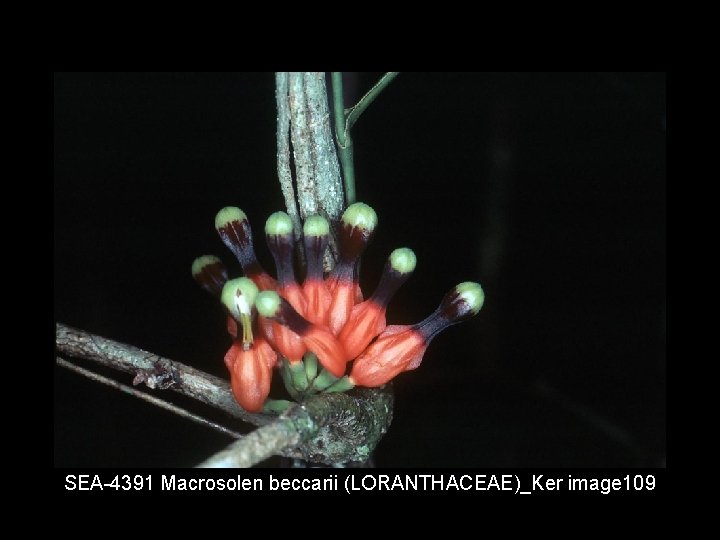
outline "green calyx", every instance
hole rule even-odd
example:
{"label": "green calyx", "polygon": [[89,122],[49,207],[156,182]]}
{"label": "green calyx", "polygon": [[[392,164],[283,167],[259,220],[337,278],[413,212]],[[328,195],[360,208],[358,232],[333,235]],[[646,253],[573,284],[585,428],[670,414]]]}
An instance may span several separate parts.
{"label": "green calyx", "polygon": [[265,227],[265,231],[267,235],[280,235],[282,236],[292,234],[293,228],[292,220],[287,213],[279,211],[272,214],[267,219]]}
{"label": "green calyx", "polygon": [[253,281],[245,277],[241,277],[227,281],[223,287],[221,295],[221,301],[229,311],[232,316],[239,320],[242,315],[249,315],[258,295],[258,288]]}
{"label": "green calyx", "polygon": [[457,295],[466,302],[471,311],[472,315],[476,315],[480,310],[484,303],[485,295],[483,290],[479,283],[473,282],[464,282],[457,285],[455,288]]}
{"label": "green calyx", "polygon": [[295,390],[302,394],[307,390],[309,384],[307,375],[303,361],[293,362],[288,361],[286,365],[290,373],[290,377]]}
{"label": "green calyx", "polygon": [[350,205],[345,211],[342,216],[343,223],[349,226],[361,228],[370,231],[374,230],[376,228],[378,221],[377,215],[373,208],[364,203],[358,202]]}
{"label": "green calyx", "polygon": [[309,383],[313,381],[317,375],[318,371],[318,360],[316,355],[311,352],[307,352],[303,358],[303,362]]}
{"label": "green calyx", "polygon": [[354,382],[347,376],[343,376],[323,391],[326,393],[334,393],[345,392],[351,389],[355,386]]}
{"label": "green calyx", "polygon": [[318,215],[313,215],[306,218],[303,228],[303,232],[305,236],[321,236],[328,235],[330,229],[328,220],[322,216]]}
{"label": "green calyx", "polygon": [[400,248],[395,250],[391,253],[389,258],[391,266],[394,270],[402,274],[405,274],[413,272],[416,266],[417,259],[414,251],[408,248]]}
{"label": "green calyx", "polygon": [[215,221],[215,229],[221,229],[225,227],[230,223],[236,221],[241,222],[247,219],[246,215],[240,208],[229,206],[222,209],[216,214]]}
{"label": "green calyx", "polygon": [[264,291],[259,293],[255,299],[255,306],[259,314],[264,317],[270,318],[275,316],[278,314],[281,304],[280,296],[274,291]]}

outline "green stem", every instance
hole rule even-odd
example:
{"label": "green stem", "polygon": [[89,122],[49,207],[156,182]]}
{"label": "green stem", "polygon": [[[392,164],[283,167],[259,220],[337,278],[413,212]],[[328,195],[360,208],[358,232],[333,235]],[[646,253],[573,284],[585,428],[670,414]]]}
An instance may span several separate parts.
{"label": "green stem", "polygon": [[400,72],[388,72],[359,100],[357,104],[347,111],[346,116],[346,130],[349,133],[355,123],[360,116],[377,97],[392,81]]}
{"label": "green stem", "polygon": [[340,160],[343,172],[343,180],[345,192],[346,206],[356,202],[355,187],[355,182],[352,140],[349,129],[347,128],[344,103],[342,72],[332,72],[331,76],[333,96],[336,138]]}
{"label": "green stem", "polygon": [[351,135],[351,130],[356,121],[367,108],[398,74],[400,72],[387,72],[351,109],[345,110],[344,103],[342,72],[332,72],[331,78],[333,93],[336,138],[339,151],[341,165],[343,170],[343,177],[345,192],[346,206],[356,202],[355,181],[353,153],[353,141]]}

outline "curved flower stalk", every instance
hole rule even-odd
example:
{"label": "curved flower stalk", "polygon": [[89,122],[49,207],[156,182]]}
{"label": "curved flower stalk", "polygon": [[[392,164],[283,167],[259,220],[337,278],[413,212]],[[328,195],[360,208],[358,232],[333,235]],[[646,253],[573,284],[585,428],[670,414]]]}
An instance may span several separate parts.
{"label": "curved flower stalk", "polygon": [[329,243],[331,231],[330,223],[322,216],[308,216],[303,227],[303,244],[307,266],[305,278],[300,284],[295,277],[293,256],[294,250],[292,221],[285,212],[275,212],[265,223],[266,240],[276,266],[277,280],[264,271],[255,256],[250,225],[245,213],[237,207],[226,207],[216,214],[215,226],[222,240],[238,259],[246,276],[229,280],[227,270],[218,257],[207,254],[193,261],[192,274],[200,286],[221,301],[228,315],[228,331],[234,339],[225,357],[234,395],[240,405],[249,411],[280,412],[289,402],[268,399],[273,369],[279,370],[289,395],[298,401],[316,392],[342,392],[357,386],[375,387],[384,385],[402,372],[417,369],[429,344],[439,332],[478,313],[484,302],[484,292],[477,282],[463,282],[447,293],[436,310],[427,318],[414,325],[386,325],[386,309],[393,296],[416,269],[416,254],[407,247],[396,249],[389,256],[379,283],[371,296],[364,301],[358,282],[359,260],[375,233],[378,222],[376,211],[364,203],[354,203],[347,208],[337,226],[339,259],[334,269],[326,276],[323,271],[323,257]]}

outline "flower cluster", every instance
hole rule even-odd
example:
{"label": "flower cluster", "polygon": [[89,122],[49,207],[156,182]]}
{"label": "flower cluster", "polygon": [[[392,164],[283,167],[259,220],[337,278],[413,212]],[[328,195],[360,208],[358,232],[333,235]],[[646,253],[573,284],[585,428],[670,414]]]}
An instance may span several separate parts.
{"label": "flower cluster", "polygon": [[438,307],[429,317],[414,325],[387,325],[385,314],[390,299],[416,268],[416,256],[410,248],[397,248],[389,256],[379,283],[371,296],[365,299],[358,283],[358,266],[362,254],[374,235],[377,224],[376,212],[365,203],[354,203],[345,210],[337,228],[338,260],[332,271],[325,274],[323,264],[331,233],[328,221],[320,215],[309,216],[302,227],[306,274],[301,284],[295,278],[293,227],[290,217],[283,212],[272,213],[265,225],[266,240],[276,265],[277,279],[271,277],[257,262],[250,225],[244,212],[236,207],[225,207],[216,215],[215,226],[222,240],[240,262],[245,276],[231,280],[220,258],[209,255],[199,257],[192,265],[192,275],[202,287],[220,300],[227,313],[227,328],[234,340],[225,357],[234,396],[242,407],[253,413],[267,407],[273,368],[279,368],[288,391],[296,400],[316,392],[344,391],[356,386],[379,387],[402,372],[418,368],[431,339],[443,329],[476,315],[484,302],[484,292],[478,283],[462,282],[446,294]]}

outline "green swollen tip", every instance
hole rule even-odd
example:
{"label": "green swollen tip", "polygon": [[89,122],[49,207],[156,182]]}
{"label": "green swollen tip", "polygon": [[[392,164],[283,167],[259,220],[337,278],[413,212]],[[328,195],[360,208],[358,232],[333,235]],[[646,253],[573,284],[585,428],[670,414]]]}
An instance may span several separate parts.
{"label": "green swollen tip", "polygon": [[234,221],[242,222],[247,219],[246,215],[240,208],[229,206],[222,209],[216,214],[215,221],[215,229],[221,229],[225,227],[230,223]]}
{"label": "green swollen tip", "polygon": [[415,253],[410,248],[398,248],[392,252],[389,258],[391,266],[394,270],[402,274],[405,274],[413,272],[416,266],[417,259]]}
{"label": "green swollen tip", "polygon": [[329,223],[325,217],[318,215],[312,215],[307,218],[304,223],[303,232],[305,236],[323,236],[329,234]]}
{"label": "green swollen tip", "polygon": [[244,277],[240,277],[226,282],[222,290],[221,297],[221,301],[230,312],[234,318],[239,319],[241,314],[250,315],[252,307],[258,295],[258,289],[251,279]]}
{"label": "green swollen tip", "polygon": [[457,285],[455,288],[457,295],[466,302],[472,313],[472,315],[476,315],[480,310],[484,303],[485,295],[483,290],[479,283],[473,282],[464,282]]}
{"label": "green swollen tip", "polygon": [[377,215],[373,208],[364,203],[358,202],[350,205],[345,211],[342,216],[343,223],[352,227],[357,227],[371,231],[376,228],[378,220]]}
{"label": "green swollen tip", "polygon": [[280,296],[274,291],[263,291],[257,295],[255,302],[255,306],[258,312],[261,316],[270,318],[276,316],[280,308],[281,302]]}
{"label": "green swollen tip", "polygon": [[197,278],[202,272],[205,268],[211,265],[215,264],[222,265],[222,261],[217,257],[212,255],[205,255],[197,258],[193,261],[192,266],[192,274],[194,278]]}
{"label": "green swollen tip", "polygon": [[280,211],[272,214],[267,219],[265,227],[265,231],[267,235],[277,235],[284,236],[292,233],[293,229],[292,221],[287,213]]}

